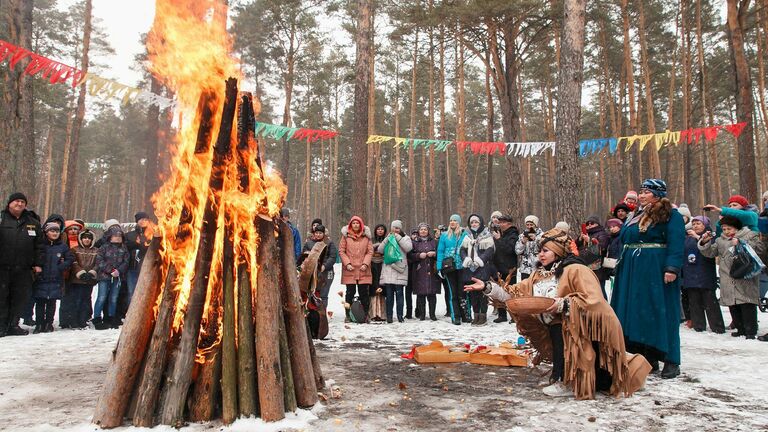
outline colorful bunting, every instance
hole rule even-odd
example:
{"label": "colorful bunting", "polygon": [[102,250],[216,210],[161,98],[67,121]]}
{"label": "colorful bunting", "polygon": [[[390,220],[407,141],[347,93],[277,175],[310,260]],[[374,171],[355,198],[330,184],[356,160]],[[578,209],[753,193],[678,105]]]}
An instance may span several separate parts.
{"label": "colorful bunting", "polygon": [[[254,135],[257,136],[261,135],[266,138],[272,138],[276,140],[284,139],[305,140],[310,143],[320,140],[325,140],[333,138],[339,135],[337,131],[300,128],[290,127],[259,122],[255,122]],[[372,137],[369,137],[369,143],[374,142],[382,142],[387,140],[372,141]],[[378,137],[374,139],[383,138],[388,137]]]}

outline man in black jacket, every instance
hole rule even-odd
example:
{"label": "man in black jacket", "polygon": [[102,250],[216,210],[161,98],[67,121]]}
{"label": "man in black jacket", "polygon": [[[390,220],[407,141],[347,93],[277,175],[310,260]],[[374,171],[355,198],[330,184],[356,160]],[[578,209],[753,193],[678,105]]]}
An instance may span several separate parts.
{"label": "man in black jacket", "polygon": [[25,335],[29,332],[19,327],[19,318],[25,306],[30,301],[33,285],[33,272],[38,275],[42,270],[44,237],[41,228],[39,218],[34,212],[26,209],[27,200],[24,194],[17,192],[10,195],[6,207],[0,214],[0,337],[8,335]]}
{"label": "man in black jacket", "polygon": [[[509,283],[515,283],[518,263],[518,257],[515,251],[515,246],[519,237],[519,232],[517,227],[513,226],[513,218],[509,215],[502,215],[497,218],[497,223],[498,229],[492,233],[495,245],[494,264],[502,279],[505,280],[510,273],[512,275]],[[496,323],[506,322],[507,318],[507,313],[505,308],[498,309],[498,317],[493,321]]]}
{"label": "man in black jacket", "polygon": [[125,243],[130,255],[129,260],[129,266],[126,274],[128,293],[128,302],[129,304],[135,289],[143,260],[152,239],[152,232],[151,223],[148,213],[142,211],[135,213],[136,226],[134,230],[125,235]]}

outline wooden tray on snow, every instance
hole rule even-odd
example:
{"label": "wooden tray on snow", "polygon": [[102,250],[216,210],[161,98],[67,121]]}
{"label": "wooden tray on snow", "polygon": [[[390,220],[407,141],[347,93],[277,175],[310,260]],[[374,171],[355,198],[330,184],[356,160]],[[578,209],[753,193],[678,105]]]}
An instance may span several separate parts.
{"label": "wooden tray on snow", "polygon": [[468,352],[458,351],[451,351],[452,347],[443,345],[442,342],[435,340],[429,345],[416,347],[414,355],[414,360],[419,363],[445,363],[466,362],[470,360],[470,355]]}
{"label": "wooden tray on snow", "polygon": [[519,354],[518,351],[519,350],[501,347],[493,347],[484,349],[480,352],[470,354],[470,363],[497,366],[513,366],[524,367],[528,366],[528,358],[527,354]]}
{"label": "wooden tray on snow", "polygon": [[536,296],[524,296],[522,297],[517,297],[510,299],[505,302],[509,312],[520,314],[538,314],[542,313],[555,303],[553,298]]}

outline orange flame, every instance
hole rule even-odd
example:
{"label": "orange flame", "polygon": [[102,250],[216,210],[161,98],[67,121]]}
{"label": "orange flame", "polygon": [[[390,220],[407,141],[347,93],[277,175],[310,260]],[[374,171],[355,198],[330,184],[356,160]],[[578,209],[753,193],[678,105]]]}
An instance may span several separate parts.
{"label": "orange flame", "polygon": [[[213,114],[212,119],[211,142],[218,136],[226,79],[230,77],[241,78],[239,61],[231,55],[232,42],[221,20],[220,2],[216,0],[157,0],[155,20],[148,36],[149,68],[153,75],[176,94],[180,121],[170,174],[152,199],[163,240],[162,254],[165,273],[171,264],[176,268],[177,276],[173,285],[179,292],[173,326],[177,332],[182,325],[194,274],[194,265],[206,201],[210,193],[208,185],[211,169],[213,141],[204,152],[196,153],[199,126],[202,110],[198,103],[204,90],[216,95],[208,107]],[[267,165],[263,171],[255,159],[257,143],[251,142],[243,160],[250,180],[247,190],[238,190],[239,180],[235,157],[230,158],[231,166],[226,167],[224,188],[221,194],[219,222],[214,258],[208,285],[208,295],[202,328],[210,328],[205,319],[222,315],[208,310],[212,297],[211,288],[221,283],[224,227],[224,211],[230,215],[235,227],[234,234],[235,255],[240,262],[247,262],[252,270],[252,277],[256,273],[255,256],[259,238],[252,222],[257,214],[275,216],[284,202],[287,189],[276,172]],[[234,154],[237,143],[233,138],[232,147]]]}

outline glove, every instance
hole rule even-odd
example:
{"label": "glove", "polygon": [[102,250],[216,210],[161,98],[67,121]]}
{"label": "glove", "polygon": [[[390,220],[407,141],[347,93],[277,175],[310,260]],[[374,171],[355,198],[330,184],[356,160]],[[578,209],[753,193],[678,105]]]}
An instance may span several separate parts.
{"label": "glove", "polygon": [[83,270],[81,270],[76,273],[77,280],[78,279],[82,281],[87,281],[88,279],[88,274]]}
{"label": "glove", "polygon": [[482,267],[484,266],[484,262],[478,257],[475,257],[474,262],[477,267]]}
{"label": "glove", "polygon": [[87,272],[89,276],[88,280],[93,281],[97,279],[97,274],[95,270],[91,270]]}
{"label": "glove", "polygon": [[465,268],[469,268],[472,264],[473,262],[471,258],[467,257],[463,260],[462,265]]}

